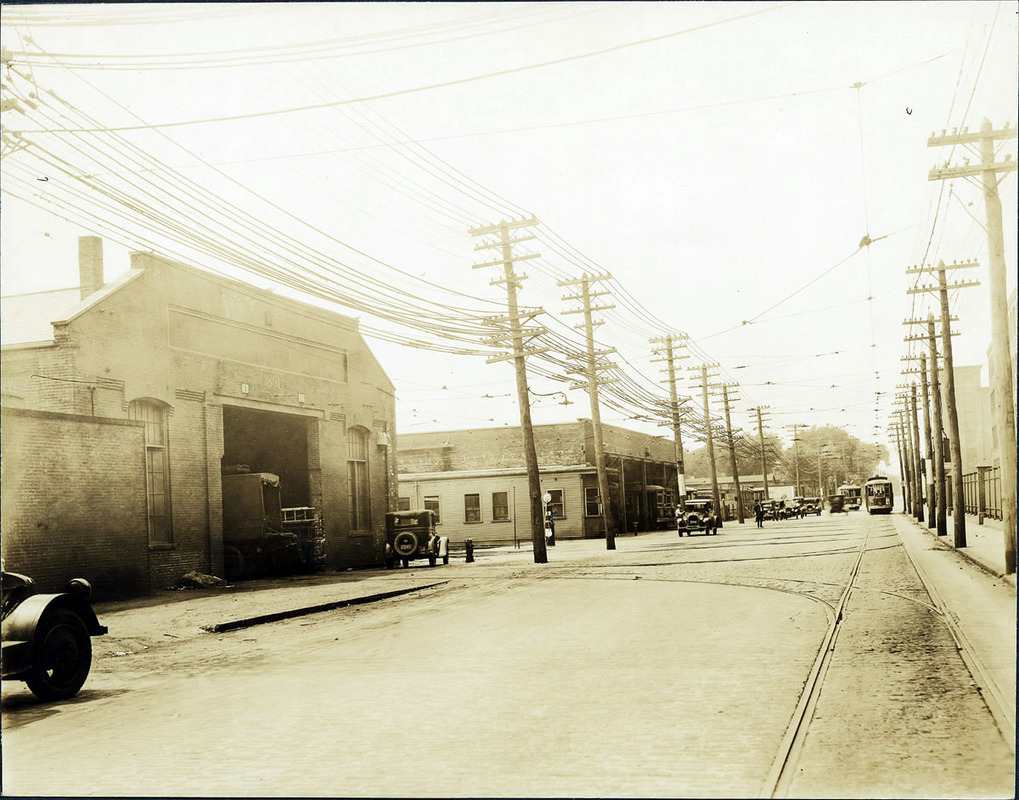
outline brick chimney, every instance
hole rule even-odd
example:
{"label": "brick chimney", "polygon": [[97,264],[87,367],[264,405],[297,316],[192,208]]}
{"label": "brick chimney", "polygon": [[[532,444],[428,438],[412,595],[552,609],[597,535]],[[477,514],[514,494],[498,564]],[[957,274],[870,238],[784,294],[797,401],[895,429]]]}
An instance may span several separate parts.
{"label": "brick chimney", "polygon": [[103,241],[101,237],[93,236],[81,236],[79,240],[79,262],[80,298],[84,299],[104,286],[103,263]]}

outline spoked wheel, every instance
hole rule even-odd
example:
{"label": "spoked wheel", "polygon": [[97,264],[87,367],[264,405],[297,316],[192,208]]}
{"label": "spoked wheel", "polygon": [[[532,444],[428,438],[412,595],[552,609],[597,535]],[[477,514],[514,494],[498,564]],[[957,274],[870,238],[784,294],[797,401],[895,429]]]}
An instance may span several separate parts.
{"label": "spoked wheel", "polygon": [[241,579],[244,574],[246,565],[244,557],[240,549],[233,545],[224,545],[224,571],[226,579],[230,581],[235,581]]}
{"label": "spoked wheel", "polygon": [[30,690],[38,697],[44,700],[66,699],[72,697],[81,689],[90,671],[92,653],[90,636],[82,620],[72,611],[62,610],[45,617],[35,632],[36,648],[33,667],[25,679]]}

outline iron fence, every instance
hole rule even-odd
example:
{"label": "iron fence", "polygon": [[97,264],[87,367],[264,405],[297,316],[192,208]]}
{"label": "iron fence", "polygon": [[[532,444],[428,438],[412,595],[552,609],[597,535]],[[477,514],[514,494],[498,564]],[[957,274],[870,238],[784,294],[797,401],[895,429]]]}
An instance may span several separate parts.
{"label": "iron fence", "polygon": [[967,514],[980,515],[998,520],[1002,519],[1001,496],[1001,480],[999,467],[981,468],[975,472],[963,474],[964,506]]}

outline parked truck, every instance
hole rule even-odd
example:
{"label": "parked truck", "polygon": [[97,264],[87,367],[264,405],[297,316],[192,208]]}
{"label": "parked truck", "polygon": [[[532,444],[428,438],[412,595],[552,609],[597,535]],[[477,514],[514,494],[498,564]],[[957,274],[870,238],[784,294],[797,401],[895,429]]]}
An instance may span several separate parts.
{"label": "parked truck", "polygon": [[222,475],[223,511],[224,569],[228,580],[315,570],[325,567],[324,540],[321,519],[311,507],[283,508],[281,504],[280,479],[276,474],[265,472]]}

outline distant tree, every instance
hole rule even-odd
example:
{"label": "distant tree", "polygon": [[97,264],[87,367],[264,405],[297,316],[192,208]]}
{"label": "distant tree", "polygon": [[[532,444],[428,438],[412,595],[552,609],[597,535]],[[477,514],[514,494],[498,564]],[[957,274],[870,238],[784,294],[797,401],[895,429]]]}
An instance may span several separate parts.
{"label": "distant tree", "polygon": [[797,454],[799,461],[799,470],[801,486],[804,493],[811,494],[818,492],[820,466],[820,479],[824,482],[823,494],[832,494],[842,483],[861,484],[874,474],[879,463],[889,457],[885,445],[868,444],[852,436],[840,427],[827,425],[822,427],[817,426],[801,430],[796,450],[791,446],[784,452],[782,477],[791,483],[795,481]]}

